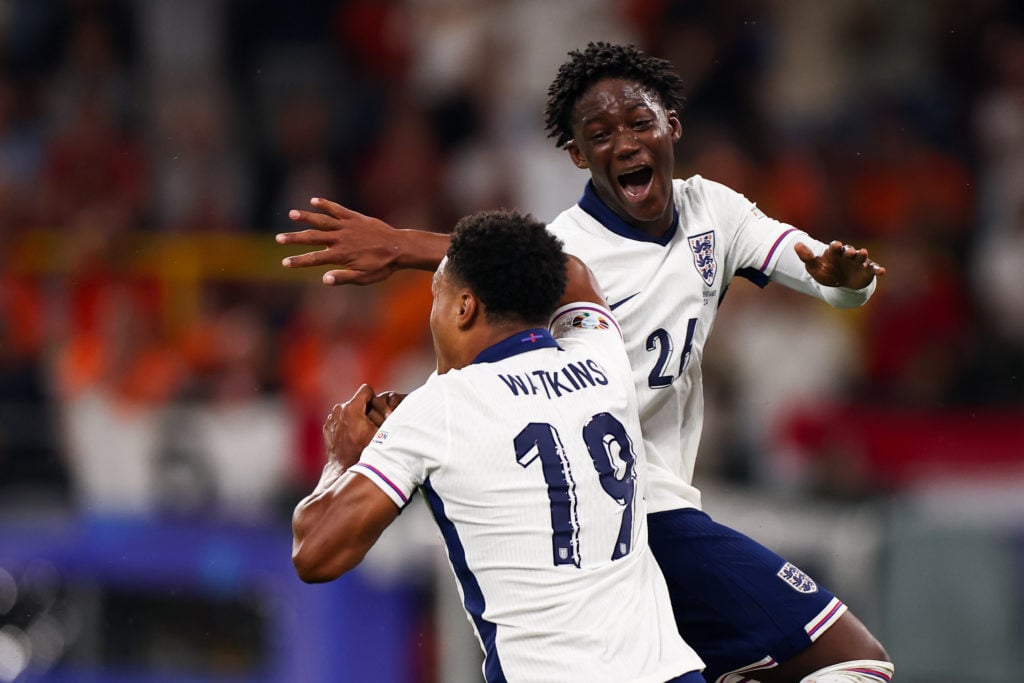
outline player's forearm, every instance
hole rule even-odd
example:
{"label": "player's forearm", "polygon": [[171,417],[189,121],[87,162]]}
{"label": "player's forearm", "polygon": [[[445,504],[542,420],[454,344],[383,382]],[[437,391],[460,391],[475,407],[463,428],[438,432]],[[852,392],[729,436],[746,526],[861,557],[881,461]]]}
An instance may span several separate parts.
{"label": "player's forearm", "polygon": [[396,247],[397,255],[394,264],[400,269],[435,270],[447,252],[450,240],[449,236],[445,234],[414,230],[403,229],[396,231]]}
{"label": "player's forearm", "polygon": [[299,578],[308,583],[326,582],[338,578],[358,565],[386,527],[397,517],[398,509],[388,496],[368,479],[358,474],[345,471],[329,463],[318,487],[297,506],[292,518],[293,538],[292,560]]}
{"label": "player's forearm", "polygon": [[328,461],[314,490],[297,504],[292,517],[293,544],[292,557],[293,563],[300,578],[307,582],[319,582],[328,581],[338,577],[342,572],[329,571],[325,570],[325,559],[329,557],[323,544],[324,524],[330,521],[328,515],[334,502],[332,492],[345,470],[335,461]]}

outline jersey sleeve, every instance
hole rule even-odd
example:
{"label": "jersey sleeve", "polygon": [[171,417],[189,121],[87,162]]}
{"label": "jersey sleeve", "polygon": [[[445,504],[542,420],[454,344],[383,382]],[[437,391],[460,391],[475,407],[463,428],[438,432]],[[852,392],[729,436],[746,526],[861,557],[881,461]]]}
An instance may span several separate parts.
{"label": "jersey sleeve", "polygon": [[701,179],[703,192],[718,225],[723,227],[729,241],[726,266],[730,275],[740,275],[763,287],[767,284],[781,254],[799,237],[806,237],[806,233],[786,223],[768,217],[756,205],[741,194],[717,182]]}
{"label": "jersey sleeve", "polygon": [[370,479],[400,508],[404,507],[416,490],[432,473],[442,466],[447,454],[447,434],[446,403],[440,383],[430,379],[425,385],[409,394],[383,423],[361,455],[360,460],[348,469]]}
{"label": "jersey sleeve", "polygon": [[604,306],[591,302],[577,302],[565,305],[556,310],[551,319],[549,330],[555,339],[561,341],[571,340],[586,344],[614,367],[622,368],[631,384],[631,371],[620,327],[612,312]]}

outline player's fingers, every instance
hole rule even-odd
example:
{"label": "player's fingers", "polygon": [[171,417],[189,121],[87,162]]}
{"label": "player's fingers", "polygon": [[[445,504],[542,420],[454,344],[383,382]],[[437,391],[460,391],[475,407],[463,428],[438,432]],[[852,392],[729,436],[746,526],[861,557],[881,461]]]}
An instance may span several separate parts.
{"label": "player's fingers", "polygon": [[403,401],[407,394],[390,391],[382,394],[388,406],[392,410],[398,406]]}
{"label": "player's fingers", "polygon": [[798,241],[794,246],[794,250],[803,263],[807,263],[814,260],[815,256],[812,250],[803,243]]}
{"label": "player's fingers", "polygon": [[387,416],[386,414],[376,407],[371,407],[370,411],[367,413],[367,417],[374,426],[379,427],[382,425]]}
{"label": "player's fingers", "polygon": [[362,215],[337,203],[320,197],[315,197],[310,200],[310,204],[315,207],[324,211],[334,217],[339,219],[356,217]]}
{"label": "player's fingers", "polygon": [[363,384],[357,390],[351,399],[342,404],[342,418],[355,414],[366,415],[369,410],[370,403],[375,394],[372,388],[367,384]]}
{"label": "player's fingers", "polygon": [[880,276],[885,274],[886,270],[883,266],[869,259],[867,259],[863,264],[864,268],[871,271],[874,275]]}
{"label": "player's fingers", "polygon": [[307,225],[311,228],[322,231],[332,231],[340,229],[341,225],[338,218],[324,213],[316,212],[304,211],[296,209],[291,209],[288,214],[289,220]]}
{"label": "player's fingers", "polygon": [[318,266],[323,265],[337,265],[339,262],[336,252],[325,249],[287,257],[282,260],[282,265],[287,268]]}
{"label": "player's fingers", "polygon": [[394,406],[389,400],[390,396],[393,392],[386,392],[376,395],[371,401],[368,416],[373,423],[379,427],[390,414],[393,410]]}
{"label": "player's fingers", "polygon": [[362,279],[364,272],[351,269],[345,269],[343,270],[331,270],[324,274],[322,279],[323,283],[332,286],[350,284],[358,285],[369,284]]}
{"label": "player's fingers", "polygon": [[340,417],[342,409],[342,404],[335,404],[328,413],[323,426],[323,430],[326,437],[330,433],[332,434],[336,429],[337,425],[340,421]]}
{"label": "player's fingers", "polygon": [[305,230],[301,231],[279,233],[275,237],[275,241],[279,244],[325,245],[331,244],[335,241],[334,237],[326,231],[314,230]]}

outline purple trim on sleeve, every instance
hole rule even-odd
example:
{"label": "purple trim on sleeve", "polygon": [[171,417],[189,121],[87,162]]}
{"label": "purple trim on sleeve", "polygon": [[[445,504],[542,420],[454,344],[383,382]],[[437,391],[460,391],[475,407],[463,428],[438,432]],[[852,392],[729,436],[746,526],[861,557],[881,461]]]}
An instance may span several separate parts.
{"label": "purple trim on sleeve", "polygon": [[376,468],[368,464],[359,462],[349,468],[357,471],[360,469],[365,469],[371,471],[392,488],[397,493],[404,503],[408,502],[408,498],[401,489],[386,476]]}
{"label": "purple trim on sleeve", "polygon": [[791,233],[798,230],[795,228],[789,228],[780,235],[772,246],[766,258],[758,270],[764,271],[768,266],[775,252],[785,237]]}

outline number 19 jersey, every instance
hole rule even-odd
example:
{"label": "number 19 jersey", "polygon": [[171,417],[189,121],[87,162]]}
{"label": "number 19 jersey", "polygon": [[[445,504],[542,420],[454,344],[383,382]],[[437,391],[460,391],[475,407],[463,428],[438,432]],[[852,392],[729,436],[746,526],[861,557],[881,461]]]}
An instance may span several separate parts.
{"label": "number 19 jersey", "polygon": [[485,350],[471,365],[434,377],[407,397],[386,421],[352,470],[370,478],[401,507],[421,487],[442,534],[465,607],[485,654],[484,670],[486,681],[564,681],[660,683],[703,666],[701,660],[678,636],[664,579],[647,545],[646,506],[643,494],[647,473],[630,370],[615,321],[605,309],[577,305],[560,312],[552,324],[558,338],[542,328],[523,331]]}

